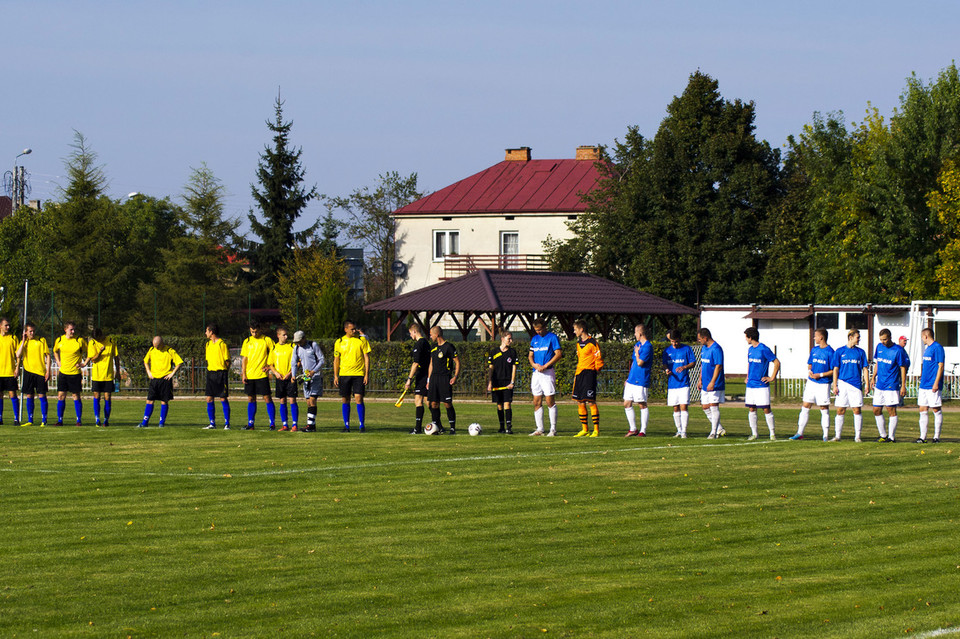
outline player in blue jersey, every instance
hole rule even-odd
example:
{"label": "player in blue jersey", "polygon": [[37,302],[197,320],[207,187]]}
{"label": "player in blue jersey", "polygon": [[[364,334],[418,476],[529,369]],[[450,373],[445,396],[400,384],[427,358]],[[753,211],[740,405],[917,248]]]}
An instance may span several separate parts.
{"label": "player in blue jersey", "polygon": [[847,345],[836,350],[833,359],[833,389],[837,413],[835,419],[835,437],[830,441],[840,441],[846,410],[852,408],[856,443],[861,441],[863,395],[870,390],[868,371],[868,359],[865,351],[859,347],[860,333],[857,329],[849,330]]}
{"label": "player in blue jersey", "polygon": [[725,377],[723,371],[724,362],[722,349],[719,344],[714,341],[710,330],[702,327],[698,332],[698,340],[701,345],[700,359],[701,363],[701,375],[698,381],[698,387],[701,391],[701,406],[711,425],[708,439],[714,439],[726,433],[720,423],[719,405],[725,402]]}
{"label": "player in blue jersey", "polygon": [[[647,402],[651,378],[653,351],[652,344],[647,340],[645,327],[643,323],[635,325],[635,332],[636,342],[632,352],[631,363],[628,376],[624,383],[623,401],[629,429],[625,437],[636,436],[645,437],[649,418],[649,411]],[[640,406],[640,430],[637,429],[634,402]]]}
{"label": "player in blue jersey", "polygon": [[545,434],[543,428],[543,402],[547,403],[550,425],[550,429],[546,436],[556,436],[557,408],[555,401],[556,389],[556,378],[554,366],[563,356],[558,337],[548,329],[544,320],[538,319],[533,322],[535,333],[531,340],[528,357],[532,370],[531,375],[530,386],[533,399],[535,423],[536,427],[530,436],[541,436]]}
{"label": "player in blue jersey", "polygon": [[934,411],[934,434],[933,443],[939,443],[943,417],[941,408],[942,404],[942,387],[945,363],[945,350],[934,338],[934,332],[929,328],[924,328],[921,333],[921,339],[924,345],[917,403],[919,408],[919,422],[920,436],[915,443],[925,443],[928,431],[929,409]]}
{"label": "player in blue jersey", "polygon": [[670,345],[663,351],[662,360],[664,370],[668,375],[668,388],[667,405],[673,407],[673,417],[676,429],[675,437],[686,438],[689,415],[688,411],[689,399],[689,370],[695,367],[695,355],[691,347],[681,343],[682,336],[678,329],[672,329],[667,335]]}
{"label": "player in blue jersey", "polygon": [[[884,328],[879,333],[880,342],[877,346],[874,355],[875,366],[873,376],[873,410],[879,435],[877,442],[894,442],[898,420],[897,409],[901,396],[905,393],[906,371],[906,355],[904,349],[892,341],[891,330]],[[885,427],[883,411],[886,407],[889,417],[889,437]]]}
{"label": "player in blue jersey", "polygon": [[[748,419],[752,435],[747,439],[754,440],[758,438],[758,417],[756,412],[758,407],[763,410],[769,433],[770,440],[775,440],[775,422],[770,403],[770,391],[769,384],[775,380],[780,368],[780,361],[769,347],[759,342],[759,331],[754,327],[749,327],[744,332],[746,341],[749,345],[747,354],[748,366],[746,385],[745,405],[748,409]],[[772,374],[770,369],[773,365]]]}
{"label": "player in blue jersey", "polygon": [[817,328],[814,335],[815,345],[808,358],[808,375],[805,385],[802,398],[802,405],[798,421],[798,431],[790,440],[803,440],[805,428],[808,422],[811,407],[815,404],[820,408],[821,416],[822,440],[828,442],[829,432],[829,411],[831,382],[833,381],[833,363],[834,349],[827,344],[827,330],[823,328]]}

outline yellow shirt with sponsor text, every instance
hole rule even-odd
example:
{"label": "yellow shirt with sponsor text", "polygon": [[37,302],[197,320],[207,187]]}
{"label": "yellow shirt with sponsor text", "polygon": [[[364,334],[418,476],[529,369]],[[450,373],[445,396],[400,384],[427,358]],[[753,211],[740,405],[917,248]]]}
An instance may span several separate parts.
{"label": "yellow shirt with sponsor text", "polygon": [[292,343],[276,344],[271,357],[271,365],[283,376],[291,374],[291,366],[295,347]]}
{"label": "yellow shirt with sponsor text", "polygon": [[86,351],[86,341],[82,338],[67,338],[64,334],[55,341],[53,349],[54,353],[59,353],[60,363],[59,373],[70,375],[80,374],[80,367]]}
{"label": "yellow shirt with sponsor text", "polygon": [[92,363],[91,370],[91,380],[100,382],[113,381],[115,374],[115,359],[118,355],[117,347],[108,336],[102,343],[96,340],[91,338],[88,343],[87,357],[91,359]]}
{"label": "yellow shirt with sponsor text", "polygon": [[151,373],[154,378],[160,378],[167,375],[178,365],[183,363],[182,359],[174,349],[168,346],[165,346],[159,349],[151,347],[144,358],[144,362],[149,368]]}
{"label": "yellow shirt with sponsor text", "polygon": [[16,336],[9,334],[4,336],[0,336],[0,377],[14,377],[16,373],[16,353],[19,346],[19,341]]}
{"label": "yellow shirt with sponsor text", "polygon": [[246,379],[253,380],[265,378],[267,374],[263,369],[269,365],[271,354],[274,348],[274,343],[271,338],[264,336],[255,337],[251,335],[244,340],[241,349],[241,356],[247,358],[245,373]]}
{"label": "yellow shirt with sponsor text", "polygon": [[39,337],[35,337],[26,341],[26,345],[23,352],[23,364],[24,370],[37,375],[46,376],[47,362],[50,352],[45,338]]}
{"label": "yellow shirt with sponsor text", "polygon": [[364,354],[369,353],[371,349],[367,340],[364,336],[352,337],[343,336],[336,341],[334,348],[335,356],[339,358],[339,369],[338,374],[341,376],[364,376]]}
{"label": "yellow shirt with sponsor text", "polygon": [[228,346],[223,339],[216,339],[218,341],[208,340],[205,347],[205,356],[208,371],[220,371],[229,369],[231,363]]}

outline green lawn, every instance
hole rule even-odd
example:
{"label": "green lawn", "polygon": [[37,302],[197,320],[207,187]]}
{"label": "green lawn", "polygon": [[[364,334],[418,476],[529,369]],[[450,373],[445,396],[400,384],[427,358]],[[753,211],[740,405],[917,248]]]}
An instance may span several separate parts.
{"label": "green lawn", "polygon": [[[527,438],[533,420],[528,404],[517,409],[518,436],[496,436],[495,413],[488,404],[458,404],[460,426],[479,419],[488,431],[482,437],[408,436],[414,408],[370,403],[367,434],[339,434],[339,405],[322,403],[321,433],[202,431],[206,411],[200,402],[176,400],[167,429],[132,429],[142,415],[142,401],[117,401],[111,429],[0,426],[0,636],[157,636],[692,637],[892,637],[949,627],[960,620],[960,471],[959,414],[947,414],[944,443],[938,445],[745,441],[746,413],[741,407],[722,409],[728,438],[706,441],[707,421],[698,409],[691,411],[691,440],[676,441],[667,409],[652,409],[650,437],[623,439],[624,415],[617,405],[601,406],[603,437]],[[567,402],[561,408],[561,435],[576,432],[576,410]],[[780,436],[794,433],[797,412],[777,410]],[[916,412],[901,417],[900,441],[916,438]],[[865,416],[865,435],[875,434],[872,416]],[[234,401],[235,424],[246,408]]]}

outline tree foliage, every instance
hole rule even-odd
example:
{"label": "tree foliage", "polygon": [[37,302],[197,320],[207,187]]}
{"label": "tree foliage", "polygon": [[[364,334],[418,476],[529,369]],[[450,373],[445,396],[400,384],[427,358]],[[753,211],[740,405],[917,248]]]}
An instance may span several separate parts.
{"label": "tree foliage", "polygon": [[[317,247],[292,250],[278,278],[277,298],[283,320],[289,327],[298,327],[314,337],[332,337],[325,328],[331,312],[335,314],[333,321],[341,323],[346,296],[346,263],[333,251],[324,251]],[[338,307],[331,307],[328,293],[324,298],[327,288],[336,291],[342,299]]]}

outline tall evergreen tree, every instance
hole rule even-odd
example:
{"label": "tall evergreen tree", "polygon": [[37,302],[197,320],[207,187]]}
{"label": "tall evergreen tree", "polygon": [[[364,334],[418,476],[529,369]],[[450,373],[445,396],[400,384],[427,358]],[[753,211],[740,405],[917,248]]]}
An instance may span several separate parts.
{"label": "tall evergreen tree", "polygon": [[318,196],[316,187],[305,188],[303,184],[305,172],[300,163],[302,148],[291,148],[289,139],[292,122],[283,120],[283,102],[278,95],[275,104],[275,121],[267,121],[267,127],[274,134],[272,147],[266,146],[258,164],[257,177],[259,188],[255,185],[251,186],[253,196],[263,221],[251,210],[248,215],[252,230],[260,240],[250,251],[257,283],[264,290],[269,292],[276,283],[278,275],[291,248],[298,244],[303,244],[314,234],[319,222],[304,230],[297,232],[293,228],[309,202]]}

